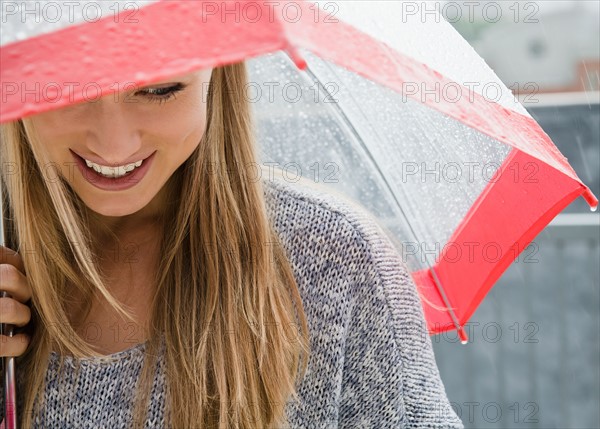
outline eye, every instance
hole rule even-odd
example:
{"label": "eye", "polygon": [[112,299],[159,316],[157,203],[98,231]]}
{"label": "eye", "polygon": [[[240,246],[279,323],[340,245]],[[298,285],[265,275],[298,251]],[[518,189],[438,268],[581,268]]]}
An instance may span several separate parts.
{"label": "eye", "polygon": [[176,84],[168,87],[156,88],[146,88],[138,91],[138,95],[139,93],[151,102],[157,102],[161,104],[167,101],[172,98],[176,98],[176,94],[184,89],[185,85],[181,83]]}

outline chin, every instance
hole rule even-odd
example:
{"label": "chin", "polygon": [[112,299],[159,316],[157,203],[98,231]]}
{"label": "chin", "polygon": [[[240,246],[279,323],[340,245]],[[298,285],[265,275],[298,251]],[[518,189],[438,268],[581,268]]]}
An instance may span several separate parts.
{"label": "chin", "polygon": [[95,212],[103,216],[110,217],[121,217],[131,215],[140,210],[136,208],[129,209],[127,208],[105,209],[105,208],[98,209],[90,208]]}
{"label": "chin", "polygon": [[135,213],[141,209],[137,207],[117,207],[95,206],[91,206],[93,207],[88,206],[89,209],[100,215],[108,217],[121,217],[130,215]]}
{"label": "chin", "polygon": [[102,201],[98,199],[89,202],[85,202],[87,207],[91,210],[100,215],[108,217],[121,217],[131,215],[141,210],[147,203],[139,201],[132,201],[132,197],[124,198],[111,197],[107,199],[106,203],[102,203]]}

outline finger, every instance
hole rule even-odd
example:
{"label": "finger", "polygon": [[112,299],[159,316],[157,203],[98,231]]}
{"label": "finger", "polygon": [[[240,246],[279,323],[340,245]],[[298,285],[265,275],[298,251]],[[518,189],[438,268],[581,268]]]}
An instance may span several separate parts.
{"label": "finger", "polygon": [[31,318],[31,311],[29,307],[11,298],[0,298],[0,323],[6,323],[20,327],[27,325]]}
{"label": "finger", "polygon": [[24,274],[26,274],[22,258],[17,252],[7,247],[0,245],[0,263],[2,264],[7,263],[13,265],[20,271]]}
{"label": "finger", "polygon": [[15,356],[19,356],[25,353],[27,349],[30,342],[30,338],[24,334],[18,334],[12,337],[0,335],[0,357]]}
{"label": "finger", "polygon": [[4,264],[0,264],[0,290],[8,292],[11,297],[20,302],[25,303],[31,299],[32,291],[26,276],[14,266],[10,264]]}

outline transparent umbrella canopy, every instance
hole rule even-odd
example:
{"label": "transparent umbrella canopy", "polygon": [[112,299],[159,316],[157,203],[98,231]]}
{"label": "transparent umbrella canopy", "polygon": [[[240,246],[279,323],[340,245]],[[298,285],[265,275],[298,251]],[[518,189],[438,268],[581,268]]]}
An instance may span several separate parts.
{"label": "transparent umbrella canopy", "polygon": [[[510,152],[511,147],[412,99],[320,59],[309,52],[301,51],[309,66],[306,71],[299,70],[285,53],[277,53],[250,60],[250,84],[247,97],[254,105],[258,126],[258,136],[265,164],[283,168],[287,181],[294,182],[301,175],[311,181],[336,191],[367,208],[392,235],[402,239],[405,259],[412,271],[427,269],[434,265],[440,250],[432,251],[443,243],[447,243],[459,224]],[[278,90],[269,90],[273,82],[277,83]]]}
{"label": "transparent umbrella canopy", "polygon": [[252,101],[262,162],[277,164],[293,177],[300,175],[366,207],[394,239],[423,295],[426,319],[431,333],[456,329],[465,341],[464,325],[501,274],[536,235],[572,200],[582,195],[593,209],[598,202],[548,137],[507,88],[462,37],[437,13],[434,2],[393,2],[353,1],[329,2],[321,9],[311,1],[254,2],[162,1],[84,2],[50,2],[11,3],[3,9],[0,123],[87,100],[90,89],[100,96],[124,89],[125,84],[143,85],[194,70],[246,60],[249,67],[248,95]]}

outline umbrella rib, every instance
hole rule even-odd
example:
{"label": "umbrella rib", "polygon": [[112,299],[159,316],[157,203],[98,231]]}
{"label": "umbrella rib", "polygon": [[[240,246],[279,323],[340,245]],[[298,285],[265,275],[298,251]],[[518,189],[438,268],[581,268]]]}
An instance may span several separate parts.
{"label": "umbrella rib", "polygon": [[[337,103],[329,103],[331,108],[338,114],[348,129],[365,153],[378,173],[386,188],[393,198],[415,240],[417,236],[414,230],[395,194],[375,160],[371,152],[365,145],[363,140],[344,112]],[[461,338],[464,344],[464,331],[457,318],[441,283],[433,267],[429,262],[427,256],[425,259],[437,289],[450,315],[451,319]],[[327,95],[332,96],[327,89],[322,85],[320,80],[312,71],[308,65],[303,71],[312,76],[314,82],[316,82],[325,90]],[[326,62],[325,65],[330,71],[334,75],[341,81],[337,74]],[[356,100],[349,93],[349,95],[356,105]],[[381,138],[375,129],[374,132],[381,141]]]}

